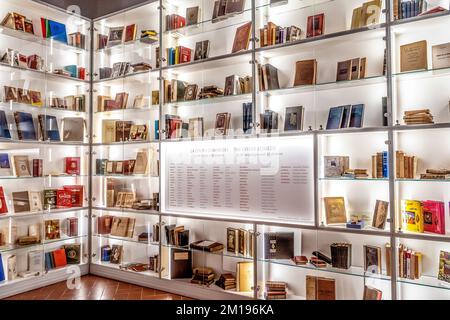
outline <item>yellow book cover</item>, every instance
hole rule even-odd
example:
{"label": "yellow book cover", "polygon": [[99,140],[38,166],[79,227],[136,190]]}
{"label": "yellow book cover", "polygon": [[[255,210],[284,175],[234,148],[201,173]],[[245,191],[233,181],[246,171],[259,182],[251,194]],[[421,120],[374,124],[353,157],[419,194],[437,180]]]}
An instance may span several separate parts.
{"label": "yellow book cover", "polygon": [[179,64],[180,63],[179,58],[179,47],[176,47],[175,58],[175,64]]}
{"label": "yellow book cover", "polygon": [[424,231],[423,218],[423,214],[422,205],[420,201],[412,200],[402,200],[402,207],[403,225],[405,230],[415,232],[423,233]]}

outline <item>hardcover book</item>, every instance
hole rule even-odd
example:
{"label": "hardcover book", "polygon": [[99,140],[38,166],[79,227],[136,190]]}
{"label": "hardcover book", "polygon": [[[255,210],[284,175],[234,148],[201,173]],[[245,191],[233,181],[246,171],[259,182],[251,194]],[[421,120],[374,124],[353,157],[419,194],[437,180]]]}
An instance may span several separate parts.
{"label": "hardcover book", "polygon": [[45,141],[49,140],[50,141],[60,141],[60,137],[57,120],[55,116],[47,115],[38,115],[39,124],[40,132],[42,139]]}
{"label": "hardcover book", "polygon": [[330,108],[326,127],[326,130],[333,130],[340,129],[342,123],[344,110],[344,106],[337,106],[339,107],[334,107]]}
{"label": "hardcover book", "polygon": [[285,233],[281,232],[275,233],[265,233],[264,236],[265,259],[292,259],[294,256],[294,233],[289,232]]}
{"label": "hardcover book", "polygon": [[28,156],[13,155],[13,159],[14,171],[16,177],[31,177],[31,171],[30,169]]}
{"label": "hardcover book", "polygon": [[308,85],[312,85],[316,84],[317,65],[317,61],[314,59],[310,59],[312,60],[306,60],[298,61],[296,62],[295,73],[294,86]]}
{"label": "hardcover book", "polygon": [[71,207],[81,207],[83,206],[84,192],[84,186],[82,185],[66,185],[64,186],[63,187],[64,191],[70,193],[71,197]]}
{"label": "hardcover book", "polygon": [[389,202],[384,201],[380,200],[376,200],[376,204],[374,214],[373,213],[372,227],[383,230],[385,227],[386,222],[388,213],[389,203]]}
{"label": "hardcover book", "polygon": [[29,193],[29,197],[30,211],[33,212],[38,212],[43,210],[42,199],[42,195],[40,191],[30,191]]}
{"label": "hardcover book", "polygon": [[232,53],[235,53],[241,51],[247,50],[249,44],[251,33],[252,24],[253,23],[249,22],[237,28],[234,40],[232,51]]}
{"label": "hardcover book", "polygon": [[364,115],[364,104],[360,104],[356,105],[352,105],[351,108],[349,123],[348,127],[351,128],[359,128],[363,127]]}
{"label": "hardcover book", "polygon": [[325,18],[323,13],[321,14],[316,15],[312,16],[309,16],[307,22],[307,38],[318,36],[320,36],[324,34],[324,20]]}
{"label": "hardcover book", "polygon": [[47,210],[51,209],[55,209],[57,204],[57,190],[55,189],[45,189],[43,193],[44,193],[44,209]]}
{"label": "hardcover book", "polygon": [[108,47],[111,47],[122,43],[124,38],[124,29],[126,29],[123,26],[119,27],[109,28],[109,34],[107,44]]}
{"label": "hardcover book", "polygon": [[69,175],[80,175],[80,161],[81,161],[80,157],[65,157],[65,173]]}
{"label": "hardcover book", "polygon": [[186,26],[195,25],[199,23],[200,11],[199,5],[195,7],[192,7],[186,8]]}
{"label": "hardcover book", "polygon": [[13,203],[14,211],[15,213],[28,212],[30,211],[30,204],[29,195],[28,191],[25,191],[21,192],[12,192]]}
{"label": "hardcover book", "polygon": [[121,245],[112,245],[111,250],[110,259],[110,263],[115,264],[119,264],[122,262],[123,250],[123,246]]}
{"label": "hardcover book", "polygon": [[32,115],[30,113],[20,112],[14,112],[14,116],[16,124],[18,135],[19,140],[37,140],[37,138]]}
{"label": "hardcover book", "polygon": [[59,208],[68,208],[72,207],[72,195],[70,191],[69,190],[59,189],[58,189],[56,193],[56,207]]}
{"label": "hardcover book", "polygon": [[66,117],[62,119],[63,135],[63,141],[79,142],[83,142],[84,141],[84,137],[85,121],[82,117]]}
{"label": "hardcover book", "polygon": [[336,300],[335,285],[335,279],[326,278],[307,275],[306,278],[306,300]]}
{"label": "hardcover book", "polygon": [[364,288],[363,300],[382,300],[382,291],[372,287],[365,285]]}
{"label": "hardcover book", "polygon": [[237,262],[236,267],[236,291],[239,292],[248,292],[252,291],[254,286],[253,283],[253,262]]}
{"label": "hardcover book", "polygon": [[136,24],[134,24],[127,26],[125,29],[125,33],[124,38],[125,36],[124,42],[129,42],[134,41],[136,40],[137,26]]}
{"label": "hardcover book", "polygon": [[[8,213],[8,209],[5,196],[4,191],[2,186],[0,186],[0,215],[2,215]],[[1,243],[1,239],[0,238],[0,243]],[[0,245],[1,247],[1,244]]]}
{"label": "hardcover book", "polygon": [[67,264],[79,264],[81,260],[80,254],[81,250],[81,245],[79,244],[67,244],[69,245],[64,245],[64,248],[67,259]]}
{"label": "hardcover book", "polygon": [[381,274],[382,269],[381,268],[382,264],[381,255],[381,248],[379,247],[364,245],[364,270],[367,272]]}
{"label": "hardcover book", "polygon": [[325,197],[324,200],[325,209],[326,217],[326,224],[345,224],[347,220],[346,216],[345,201],[343,197]]}
{"label": "hardcover book", "polygon": [[296,107],[287,107],[285,111],[285,120],[284,131],[293,131],[297,130],[302,131],[303,129],[304,110],[303,106],[298,106]]}
{"label": "hardcover book", "polygon": [[48,240],[60,239],[61,234],[60,233],[60,220],[58,219],[54,219],[52,220],[47,220],[44,222],[45,230],[44,228],[45,235],[45,239]]}
{"label": "hardcover book", "polygon": [[450,43],[446,43],[444,44],[443,44],[432,46],[432,61],[433,69],[437,69],[446,68],[450,67]]}
{"label": "hardcover book", "polygon": [[444,281],[450,283],[450,252],[442,251],[440,251],[439,262],[438,280]]}
{"label": "hardcover book", "polygon": [[203,41],[197,42],[195,47],[194,58],[195,62],[197,60],[207,59],[209,55],[210,43],[210,41],[209,40],[205,40]]}
{"label": "hardcover book", "polygon": [[424,232],[423,213],[422,203],[420,201],[412,200],[402,200],[401,204],[402,212],[403,228],[407,231],[417,232],[422,233]]}
{"label": "hardcover book", "polygon": [[191,138],[196,138],[203,137],[204,131],[204,125],[202,116],[197,118],[193,118],[189,119],[189,129],[188,136]]}
{"label": "hardcover book", "polygon": [[179,249],[171,249],[171,268],[170,272],[171,279],[184,278],[188,278],[192,277],[192,253],[193,252]]}
{"label": "hardcover book", "polygon": [[227,0],[226,2],[225,11],[225,15],[228,15],[242,13],[244,9],[245,4],[245,0]]}
{"label": "hardcover book", "polygon": [[422,202],[423,210],[423,217],[424,231],[439,234],[445,234],[445,210],[444,206],[445,206],[444,202],[428,200]]}
{"label": "hardcover book", "polygon": [[11,134],[8,125],[8,123],[5,112],[2,110],[0,110],[0,138],[5,139],[11,139]]}
{"label": "hardcover book", "polygon": [[[352,79],[352,60],[345,60],[347,61],[339,62],[338,61],[337,68],[337,72],[336,81],[347,81]],[[359,74],[359,70],[358,69],[358,72]],[[358,68],[359,69],[359,65]]]}
{"label": "hardcover book", "polygon": [[428,70],[427,47],[427,40],[417,42],[408,44],[400,46],[400,72],[406,72],[418,70]]}

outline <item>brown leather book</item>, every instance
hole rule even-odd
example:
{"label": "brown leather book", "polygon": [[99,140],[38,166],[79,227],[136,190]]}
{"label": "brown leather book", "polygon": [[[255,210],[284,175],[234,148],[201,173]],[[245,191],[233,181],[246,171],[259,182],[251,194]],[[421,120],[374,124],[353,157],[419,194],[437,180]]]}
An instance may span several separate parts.
{"label": "brown leather book", "polygon": [[248,49],[251,33],[252,24],[253,23],[249,22],[237,28],[233,45],[232,52],[233,53],[234,53]]}
{"label": "brown leather book", "polygon": [[295,75],[294,86],[307,85],[312,85],[316,84],[317,65],[317,61],[314,59],[310,59],[312,60],[307,60],[297,61],[296,64],[296,70]]}
{"label": "brown leather book", "polygon": [[14,212],[16,213],[25,212],[31,211],[30,210],[29,194],[28,191],[25,191],[21,192],[12,192]]}
{"label": "brown leather book", "polygon": [[111,232],[112,224],[113,217],[109,215],[104,215],[106,216],[101,216],[97,218],[97,233],[100,234],[108,234]]}
{"label": "brown leather book", "polygon": [[131,127],[133,122],[131,121],[116,121],[116,134],[115,136],[116,142],[126,141],[129,140],[130,136]]}
{"label": "brown leather book", "polygon": [[326,278],[311,276],[306,276],[306,300],[336,300],[335,291],[335,279]]}

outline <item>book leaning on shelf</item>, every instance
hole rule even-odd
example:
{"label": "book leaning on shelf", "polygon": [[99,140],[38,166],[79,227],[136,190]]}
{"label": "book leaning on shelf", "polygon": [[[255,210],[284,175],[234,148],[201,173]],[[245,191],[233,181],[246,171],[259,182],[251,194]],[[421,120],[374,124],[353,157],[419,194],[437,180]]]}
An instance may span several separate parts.
{"label": "book leaning on shelf", "polygon": [[33,21],[18,13],[14,12],[8,12],[2,21],[1,24],[3,26],[14,30],[19,31],[25,32],[30,34],[34,34],[34,28]]}
{"label": "book leaning on shelf", "polygon": [[379,23],[380,17],[382,10],[382,0],[373,0],[375,1],[370,1],[363,3],[363,5],[353,10],[351,26],[351,29],[356,29],[364,27],[370,25]]}
{"label": "book leaning on shelf", "polygon": [[364,112],[365,108],[364,104],[358,104],[356,105],[347,105],[334,107],[330,108],[326,128],[328,130],[334,130],[348,128],[362,128],[364,120]]}
{"label": "book leaning on shelf", "polygon": [[278,131],[278,113],[274,111],[270,110],[265,110],[263,114],[260,114],[260,127],[263,132],[270,133]]}
{"label": "book leaning on shelf", "polygon": [[259,87],[260,91],[273,90],[279,89],[280,87],[278,77],[278,69],[272,65],[270,64],[263,64],[265,65],[258,64],[257,70],[258,74],[259,82]]}

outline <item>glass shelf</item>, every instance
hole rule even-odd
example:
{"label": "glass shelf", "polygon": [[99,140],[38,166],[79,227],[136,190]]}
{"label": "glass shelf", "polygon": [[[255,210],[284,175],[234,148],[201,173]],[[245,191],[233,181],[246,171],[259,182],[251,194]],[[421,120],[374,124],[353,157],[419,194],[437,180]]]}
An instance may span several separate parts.
{"label": "glass shelf", "polygon": [[181,106],[186,106],[205,105],[219,103],[223,103],[228,102],[245,100],[252,99],[252,94],[250,93],[246,94],[228,95],[226,95],[209,98],[193,100],[173,102],[169,103],[165,103],[164,106],[172,106],[176,107]]}
{"label": "glass shelf", "polygon": [[408,18],[395,20],[391,22],[391,25],[394,30],[398,27],[396,26],[401,26],[406,24],[410,24],[421,21],[426,22],[427,22],[427,20],[439,18],[444,18],[450,16],[450,11],[445,11],[432,14],[430,14]]}
{"label": "glass shelf", "polygon": [[88,50],[71,46],[62,42],[51,39],[46,39],[42,38],[37,35],[35,35],[25,32],[16,30],[2,26],[0,26],[0,34],[18,39],[32,43],[35,43],[42,46],[50,47],[51,49],[66,50],[79,54],[87,54]]}
{"label": "glass shelf", "polygon": [[71,207],[73,208],[56,209],[52,209],[33,212],[11,213],[0,215],[0,219],[18,218],[37,217],[41,216],[42,215],[55,215],[63,213],[74,212],[89,210],[89,207]]}
{"label": "glass shelf", "polygon": [[93,234],[94,237],[101,238],[109,239],[113,240],[129,242],[134,243],[136,243],[149,246],[159,246],[159,244],[158,242],[146,241],[139,241],[133,238],[129,238],[123,237],[113,236],[106,234],[105,235],[99,234]]}
{"label": "glass shelf", "polygon": [[363,178],[355,178],[337,177],[331,177],[327,178],[323,177],[325,178],[319,178],[320,181],[378,181],[385,182],[390,180],[387,178],[371,178],[367,177]]}
{"label": "glass shelf", "polygon": [[439,242],[450,242],[450,235],[449,233],[445,234],[440,234],[428,232],[424,232],[422,233],[418,232],[414,232],[403,230],[399,230],[394,234],[399,238],[410,239],[425,240]]}
{"label": "glass shelf", "polygon": [[159,215],[159,211],[155,210],[140,210],[129,208],[123,208],[107,207],[103,207],[93,206],[92,208],[93,210],[106,211],[115,212],[126,213],[135,214],[154,215]]}
{"label": "glass shelf", "polygon": [[297,265],[290,260],[275,260],[258,258],[258,261],[265,263],[275,264],[287,266],[295,268],[299,268],[303,269],[312,270],[319,272],[338,274],[361,277],[371,279],[377,279],[385,281],[391,281],[391,278],[386,275],[385,273],[381,274],[372,273],[364,271],[363,267],[357,267],[353,266],[348,269],[342,269],[334,268],[329,265],[325,268],[318,268],[308,262],[306,265]]}
{"label": "glass shelf", "polygon": [[9,101],[11,102],[1,101],[0,102],[0,106],[5,108],[9,108],[12,111],[22,111],[27,112],[40,111],[49,114],[68,113],[76,115],[83,115],[88,114],[84,111],[80,111],[70,110],[59,108],[44,107],[33,106],[30,104],[25,104]]}
{"label": "glass shelf", "polygon": [[175,278],[170,280],[185,283],[191,285],[189,286],[197,287],[208,290],[224,292],[241,296],[244,296],[249,298],[253,298],[254,294],[253,291],[249,292],[239,292],[234,289],[235,290],[225,290],[214,284],[218,280],[218,278],[214,279],[214,281],[211,285],[201,284],[191,283],[191,278],[183,278],[185,279],[179,278]]}
{"label": "glass shelf", "polygon": [[336,225],[332,225],[326,226],[327,225],[322,225],[317,228],[318,231],[331,232],[338,232],[354,234],[372,235],[379,236],[389,237],[391,234],[388,230],[389,228],[384,229],[380,229],[374,228],[370,224],[366,225],[363,229],[356,229],[348,228],[344,225],[340,226]]}
{"label": "glass shelf", "polygon": [[159,41],[156,41],[152,43],[147,43],[143,41],[142,42],[140,38],[135,40],[120,44],[110,47],[106,47],[102,49],[97,49],[94,53],[101,54],[114,54],[140,50],[148,48],[155,46],[159,46]]}
{"label": "glass shelf", "polygon": [[417,182],[434,183],[450,183],[450,179],[413,179],[409,179],[403,178],[401,179],[395,179],[395,181],[400,183],[405,182]]}
{"label": "glass shelf", "polygon": [[320,5],[324,5],[324,4],[336,1],[337,0],[294,0],[293,2],[295,7],[293,8],[287,5],[271,5],[271,0],[256,0],[255,2],[256,10],[270,9],[271,11],[274,10],[278,14],[300,10],[312,7],[314,8]]}
{"label": "glass shelf", "polygon": [[0,138],[0,145],[1,143],[22,144],[43,145],[64,146],[89,146],[89,144],[88,143],[80,142],[74,142],[54,141],[50,141],[30,140],[22,140],[6,139]]}
{"label": "glass shelf", "polygon": [[159,178],[159,176],[155,176],[142,174],[137,175],[133,174],[129,175],[119,174],[103,174],[105,175],[97,174],[96,174],[91,175],[95,177],[106,178],[114,178],[133,179],[144,179],[155,178]]}
{"label": "glass shelf", "polygon": [[36,179],[34,180],[40,179],[44,179],[63,178],[78,178],[89,177],[89,175],[70,175],[63,174],[59,175],[46,175],[39,177],[26,177],[6,176],[0,176],[0,180],[12,180],[31,179]]}
{"label": "glass shelf", "polygon": [[[94,84],[105,83],[112,85],[116,82],[115,85],[120,84],[126,81],[127,82],[145,82],[145,83],[150,81],[151,74],[155,74],[160,70],[155,68],[155,69],[146,70],[137,72],[131,72],[125,75],[117,77],[112,78],[98,79],[93,81]],[[140,79],[140,78],[144,78],[145,79]]]}
{"label": "glass shelf", "polygon": [[121,109],[106,111],[98,111],[94,112],[94,114],[99,115],[120,115],[126,113],[143,112],[147,112],[155,109],[159,111],[159,105],[149,105],[151,106],[147,106],[140,108],[129,108]]}
{"label": "glass shelf", "polygon": [[442,123],[428,124],[406,125],[396,125],[392,127],[394,131],[399,132],[405,132],[419,130],[428,130],[445,129],[449,129],[450,127],[450,122],[446,123]]}
{"label": "glass shelf", "polygon": [[43,71],[17,66],[13,66],[8,64],[2,63],[0,63],[0,67],[2,68],[6,68],[12,70],[18,70],[29,73],[41,76],[41,77],[45,77],[46,80],[51,81],[55,81],[57,82],[63,80],[68,80],[82,83],[87,85],[90,83],[89,80],[81,79],[73,77],[63,75],[55,74],[51,72]]}
{"label": "glass shelf", "polygon": [[159,140],[135,140],[131,141],[117,142],[99,143],[94,143],[91,145],[96,146],[124,146],[131,145],[148,144],[152,144],[159,143]]}
{"label": "glass shelf", "polygon": [[255,259],[252,257],[239,254],[235,254],[227,251],[226,250],[225,248],[220,251],[212,252],[205,250],[195,249],[185,246],[187,247],[183,247],[172,245],[166,244],[162,244],[163,247],[174,249],[187,251],[201,253],[208,254],[214,256],[218,256],[227,257],[245,260],[253,261]]}
{"label": "glass shelf", "polygon": [[429,276],[422,275],[419,279],[411,280],[413,279],[401,278],[397,278],[397,283],[400,284],[404,284],[420,286],[433,288],[445,290],[450,290],[450,283],[440,280],[437,277]]}
{"label": "glass shelf", "polygon": [[64,242],[69,240],[73,240],[80,239],[88,237],[88,235],[78,235],[80,236],[66,237],[61,237],[60,239],[46,240],[43,241],[43,245],[47,245],[56,243],[60,242]]}
{"label": "glass shelf", "polygon": [[336,82],[336,81],[321,83],[314,85],[309,85],[292,87],[276,89],[272,90],[260,91],[256,92],[259,94],[264,94],[268,96],[275,96],[293,94],[315,92],[325,90],[333,90],[337,89],[355,87],[372,85],[379,84],[386,84],[386,76],[372,76],[357,80],[341,81]]}
{"label": "glass shelf", "polygon": [[90,263],[97,265],[115,269],[125,272],[130,272],[136,274],[141,274],[147,276],[155,277],[159,277],[159,273],[154,271],[148,270],[149,271],[137,272],[132,270],[128,270],[121,266],[125,266],[132,262],[123,262],[120,264],[115,264],[108,262],[103,262],[99,261],[97,262],[93,261]]}
{"label": "glass shelf", "polygon": [[165,66],[161,68],[163,71],[168,70],[172,70],[172,73],[204,72],[205,71],[224,67],[228,67],[230,63],[234,64],[238,64],[249,63],[251,60],[251,50],[247,50],[234,53],[230,53],[209,58],[200,60],[196,60],[186,63],[177,64],[168,66]]}
{"label": "glass shelf", "polygon": [[280,44],[260,47],[255,50],[257,54],[260,53],[266,58],[270,58],[288,55],[298,54],[299,50],[310,49],[316,50],[329,48],[330,46],[344,42],[352,42],[353,44],[356,42],[368,41],[378,39],[382,40],[385,35],[385,24],[379,24],[375,25],[356,29],[337,32],[314,37],[306,38]]}
{"label": "glass shelf", "polygon": [[391,75],[395,78],[403,80],[410,80],[428,78],[433,77],[450,76],[450,67],[445,67],[447,68],[430,69],[412,70],[414,71],[400,72],[394,73]]}

